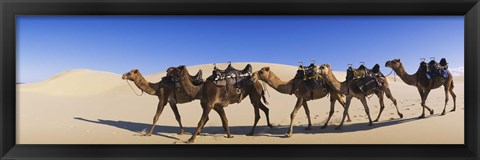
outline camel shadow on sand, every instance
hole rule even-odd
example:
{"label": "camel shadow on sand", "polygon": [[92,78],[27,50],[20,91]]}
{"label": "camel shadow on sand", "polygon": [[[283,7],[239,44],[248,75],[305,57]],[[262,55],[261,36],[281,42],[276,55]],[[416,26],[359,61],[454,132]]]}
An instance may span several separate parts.
{"label": "camel shadow on sand", "polygon": [[[370,126],[366,123],[361,123],[345,124],[340,131],[335,129],[336,125],[331,124],[328,128],[324,129],[320,129],[321,124],[314,124],[311,130],[304,130],[306,125],[298,126],[294,126],[293,129],[294,129],[293,133],[311,134],[334,133],[354,132],[361,131],[365,131],[383,127],[395,125],[412,121],[420,120],[416,118],[410,118],[406,119],[402,119],[386,120],[375,123],[373,126]],[[78,117],[74,117],[74,119],[97,124],[105,125],[127,130],[139,134],[149,130],[152,124],[126,121],[106,120],[104,119],[90,120]],[[257,126],[255,132],[255,136],[263,136],[284,138],[289,126],[287,125],[278,125],[271,128],[261,125],[263,126]],[[165,137],[167,138],[179,140],[177,137],[169,136],[169,134],[174,134],[179,132],[179,126],[170,126],[156,125],[153,134],[154,135]],[[206,126],[202,131],[201,135],[225,134],[223,127],[219,126]],[[230,128],[233,135],[245,135],[250,131],[252,126],[231,126]],[[196,127],[184,127],[185,132],[186,135],[190,135],[195,131]]]}

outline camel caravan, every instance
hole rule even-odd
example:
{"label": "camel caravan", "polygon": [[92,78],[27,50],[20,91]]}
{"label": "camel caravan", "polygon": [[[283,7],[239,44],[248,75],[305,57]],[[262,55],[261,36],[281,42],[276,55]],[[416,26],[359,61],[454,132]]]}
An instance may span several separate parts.
{"label": "camel caravan", "polygon": [[[166,75],[157,83],[148,82],[142,75],[138,69],[134,69],[126,73],[121,77],[127,82],[132,81],[143,92],[139,96],[145,93],[158,97],[158,103],[157,110],[154,116],[151,128],[144,136],[151,136],[157,121],[163,110],[164,106],[168,103],[172,109],[178,122],[180,129],[178,134],[185,134],[179,113],[176,105],[199,100],[203,111],[195,131],[187,142],[192,144],[209,119],[210,110],[217,112],[221,119],[223,128],[227,134],[225,138],[233,138],[228,123],[224,108],[230,104],[239,103],[248,96],[254,109],[254,123],[251,130],[247,135],[252,136],[260,118],[260,109],[265,113],[268,127],[273,128],[270,123],[268,103],[265,97],[266,84],[280,93],[294,95],[297,99],[290,117],[290,125],[285,137],[291,137],[293,133],[293,124],[297,111],[303,106],[308,120],[307,130],[312,130],[312,125],[309,108],[307,102],[330,96],[330,109],[327,120],[321,128],[326,128],[334,112],[335,102],[339,102],[344,109],[341,123],[334,129],[341,129],[345,120],[352,121],[348,112],[352,98],[359,99],[362,103],[370,125],[378,121],[385,107],[384,100],[384,95],[393,102],[399,118],[403,118],[403,114],[399,110],[397,102],[391,91],[386,77],[380,70],[380,65],[376,64],[370,69],[365,66],[363,61],[357,69],[349,64],[346,71],[345,81],[341,82],[337,80],[329,64],[316,65],[313,60],[308,66],[300,64],[294,77],[287,81],[281,80],[270,67],[264,67],[257,71],[253,71],[253,67],[249,64],[242,70],[235,69],[230,62],[224,70],[219,69],[215,64],[211,75],[205,79],[202,76],[202,69],[192,76],[186,66],[171,67],[166,70]],[[417,72],[411,75],[406,72],[399,58],[385,62],[385,67],[391,68],[395,74],[399,76],[404,83],[417,87],[421,99],[422,113],[418,118],[425,118],[425,108],[429,111],[430,115],[435,112],[425,104],[427,98],[430,91],[443,85],[445,92],[445,104],[442,115],[446,113],[446,107],[449,92],[453,98],[454,105],[452,111],[456,110],[456,96],[453,90],[453,78],[448,69],[447,61],[443,58],[438,64],[433,57],[428,64],[422,58]],[[366,98],[373,95],[377,96],[380,104],[380,108],[376,119],[372,121]]]}

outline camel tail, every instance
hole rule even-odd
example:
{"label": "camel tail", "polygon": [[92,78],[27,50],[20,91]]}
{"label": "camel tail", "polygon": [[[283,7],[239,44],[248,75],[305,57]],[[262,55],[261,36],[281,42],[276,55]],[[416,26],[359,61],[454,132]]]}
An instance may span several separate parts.
{"label": "camel tail", "polygon": [[267,105],[269,104],[267,100],[266,101],[265,92],[266,91],[262,90],[261,96],[264,103]]}

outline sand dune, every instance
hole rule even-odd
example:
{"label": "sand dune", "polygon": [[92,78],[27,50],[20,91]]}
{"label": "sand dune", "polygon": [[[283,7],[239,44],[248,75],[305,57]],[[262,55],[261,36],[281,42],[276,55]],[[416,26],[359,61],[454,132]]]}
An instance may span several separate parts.
{"label": "sand dune", "polygon": [[[17,143],[22,144],[139,144],[179,144],[188,139],[191,135],[177,135],[178,125],[170,108],[166,106],[155,129],[155,135],[150,137],[136,136],[141,132],[149,129],[158,101],[156,97],[147,95],[141,96],[136,96],[119,74],[81,69],[63,72],[45,81],[34,83],[17,85]],[[386,98],[385,102],[386,108],[379,122],[372,126],[367,126],[367,118],[362,105],[357,99],[353,100],[350,112],[353,121],[346,124],[343,130],[338,131],[333,129],[341,120],[342,107],[336,102],[335,113],[327,129],[320,129],[328,114],[330,101],[326,98],[309,102],[314,129],[309,131],[302,129],[307,125],[307,120],[303,110],[299,111],[295,120],[294,136],[290,138],[283,138],[290,120],[290,113],[296,100],[295,96],[281,94],[269,87],[267,99],[270,103],[270,118],[275,127],[271,129],[266,126],[265,115],[261,113],[262,117],[256,130],[257,136],[244,136],[251,128],[254,119],[252,106],[247,98],[239,104],[232,104],[227,107],[226,111],[232,131],[235,137],[231,139],[224,138],[224,133],[219,116],[211,112],[210,119],[202,135],[197,138],[196,143],[221,144],[259,144],[263,143],[286,144],[440,144],[463,144],[464,114],[464,95],[463,76],[458,76],[454,78],[457,97],[457,111],[448,113],[444,116],[438,116],[443,109],[444,97],[443,88],[434,90],[430,94],[426,104],[435,110],[435,114],[425,119],[415,119],[421,112],[420,99],[416,88],[408,86],[392,74],[388,78],[393,95],[398,101],[399,109],[404,115],[404,119],[399,119],[392,102]],[[198,99],[190,103],[178,105],[184,126],[187,132],[193,132],[201,115],[201,110]],[[281,79],[286,81],[292,78],[296,70],[296,66],[264,63],[251,63],[255,71],[265,66],[269,66]],[[191,74],[195,74],[199,68],[203,70],[205,77],[211,74],[213,64],[187,66]],[[373,95],[368,102],[371,110],[372,117],[376,118],[379,108],[378,99]],[[149,82],[158,82],[166,73],[161,72],[144,76]],[[335,76],[342,82],[345,78],[345,72],[334,72]],[[248,63],[233,63],[234,68],[241,69]],[[452,107],[453,102],[451,96],[447,108],[448,112]],[[217,64],[218,68],[223,69],[228,64]],[[391,70],[382,67],[383,73],[388,74]],[[131,83],[137,93],[141,92]]]}

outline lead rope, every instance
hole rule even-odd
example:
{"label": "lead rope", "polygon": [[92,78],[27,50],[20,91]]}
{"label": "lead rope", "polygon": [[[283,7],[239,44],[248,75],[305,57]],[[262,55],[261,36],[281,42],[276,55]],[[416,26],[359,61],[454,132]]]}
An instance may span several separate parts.
{"label": "lead rope", "polygon": [[126,82],[130,87],[134,93],[138,96],[142,96],[144,94],[143,89],[141,94],[137,94],[136,92],[130,84],[126,78]]}
{"label": "lead rope", "polygon": [[396,81],[396,76],[395,72],[393,72],[393,68],[390,73],[387,75],[385,76],[388,76],[392,74],[393,73],[394,75],[394,81]]}

